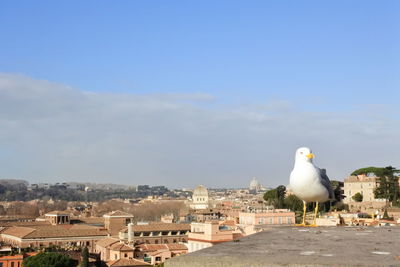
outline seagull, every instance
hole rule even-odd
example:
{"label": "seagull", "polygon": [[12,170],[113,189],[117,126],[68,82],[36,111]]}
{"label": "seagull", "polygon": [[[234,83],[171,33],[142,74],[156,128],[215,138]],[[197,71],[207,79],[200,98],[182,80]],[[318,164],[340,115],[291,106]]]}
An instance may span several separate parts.
{"label": "seagull", "polygon": [[297,149],[295,156],[295,162],[294,167],[290,175],[290,187],[294,194],[302,200],[303,200],[303,218],[301,226],[305,226],[306,206],[306,202],[316,202],[314,222],[312,226],[316,226],[316,218],[318,210],[318,203],[322,203],[334,198],[334,196],[329,178],[326,174],[325,169],[320,169],[313,164],[314,155],[310,149],[306,147],[302,147]]}

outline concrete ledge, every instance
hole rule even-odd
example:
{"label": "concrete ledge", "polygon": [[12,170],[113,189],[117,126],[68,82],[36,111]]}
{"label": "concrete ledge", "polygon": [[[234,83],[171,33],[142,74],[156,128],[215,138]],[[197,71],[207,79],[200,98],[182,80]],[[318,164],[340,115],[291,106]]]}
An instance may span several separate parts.
{"label": "concrete ledge", "polygon": [[315,267],[326,266],[400,266],[400,227],[319,227],[315,228],[293,227],[274,227],[253,235],[243,238],[238,242],[227,242],[189,254],[170,259],[165,262],[165,267],[185,267],[189,266],[198,267],[207,266],[211,267],[238,266],[254,267],[263,266],[283,266],[298,267],[311,266]]}

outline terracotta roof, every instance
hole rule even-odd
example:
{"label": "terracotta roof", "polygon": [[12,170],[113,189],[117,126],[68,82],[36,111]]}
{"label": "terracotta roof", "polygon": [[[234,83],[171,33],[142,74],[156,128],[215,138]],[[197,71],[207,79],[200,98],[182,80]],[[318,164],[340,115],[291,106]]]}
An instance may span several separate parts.
{"label": "terracotta roof", "polygon": [[21,238],[45,238],[68,237],[96,236],[106,236],[108,232],[104,229],[94,227],[86,228],[88,227],[83,228],[77,227],[67,227],[71,225],[57,225],[53,226],[29,227],[11,227],[3,231],[1,234],[5,234],[15,236]]}
{"label": "terracotta roof", "polygon": [[132,266],[151,266],[151,264],[147,263],[146,262],[135,259],[118,259],[120,260],[116,260],[110,261],[106,263],[108,267],[121,266],[121,267],[123,266],[127,267]]}
{"label": "terracotta roof", "polygon": [[27,227],[21,227],[15,226],[17,227],[11,227],[6,229],[1,232],[1,234],[5,234],[17,237],[22,238],[35,231],[36,231],[36,229]]}
{"label": "terracotta roof", "polygon": [[120,216],[133,217],[133,215],[119,210],[115,211],[114,211],[104,214],[103,216],[109,217],[116,216]]}
{"label": "terracotta roof", "polygon": [[22,226],[26,227],[37,226],[50,225],[50,222],[46,221],[30,221],[24,222],[20,221],[22,222],[0,222],[0,226],[10,227],[13,226]]}
{"label": "terracotta roof", "polygon": [[110,249],[116,251],[132,251],[135,249],[131,247],[126,245],[123,243],[115,243],[110,246]]}
{"label": "terracotta roof", "polygon": [[186,250],[188,249],[186,245],[182,244],[177,244],[177,243],[175,244],[142,244],[138,246],[142,251],[150,251],[167,250],[171,251],[174,250]]}
{"label": "terracotta roof", "polygon": [[148,255],[153,256],[155,256],[166,252],[169,250],[159,250],[157,251],[147,252]]}
{"label": "terracotta roof", "polygon": [[150,251],[164,250],[168,248],[167,247],[166,244],[142,244],[138,246],[141,250]]}
{"label": "terracotta roof", "polygon": [[185,244],[173,243],[171,244],[165,244],[167,245],[169,250],[187,250],[188,248]]}
{"label": "terracotta roof", "polygon": [[[151,223],[153,224],[143,225],[134,225],[133,227],[134,231],[142,232],[161,231],[188,231],[191,229],[190,224],[169,223]],[[126,232],[128,232],[127,228],[125,228],[121,231]]]}
{"label": "terracotta roof", "polygon": [[115,243],[119,242],[119,240],[114,238],[106,238],[102,239],[96,242],[96,245],[100,246],[105,248]]}
{"label": "terracotta roof", "polygon": [[85,218],[79,218],[80,221],[87,224],[104,224],[104,218],[102,217],[87,217]]}

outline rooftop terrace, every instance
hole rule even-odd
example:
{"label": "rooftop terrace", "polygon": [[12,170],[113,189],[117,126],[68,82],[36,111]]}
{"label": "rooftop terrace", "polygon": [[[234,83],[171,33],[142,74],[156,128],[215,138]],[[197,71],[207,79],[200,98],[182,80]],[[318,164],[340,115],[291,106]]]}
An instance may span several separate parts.
{"label": "rooftop terrace", "polygon": [[165,262],[165,267],[176,267],[191,266],[195,267],[206,266],[212,267],[217,266],[253,266],[289,266],[293,267],[310,266],[400,266],[400,227],[321,227],[315,228],[293,227],[275,227],[241,239],[237,242],[227,242],[189,254],[171,259]]}

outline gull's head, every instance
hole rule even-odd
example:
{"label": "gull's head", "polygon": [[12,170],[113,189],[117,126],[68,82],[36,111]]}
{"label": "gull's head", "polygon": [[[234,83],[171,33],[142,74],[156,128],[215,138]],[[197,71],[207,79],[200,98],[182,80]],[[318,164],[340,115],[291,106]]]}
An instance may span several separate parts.
{"label": "gull's head", "polygon": [[297,149],[295,157],[296,162],[312,162],[313,157],[314,159],[314,155],[311,150],[312,149],[310,149],[306,147],[302,147]]}

